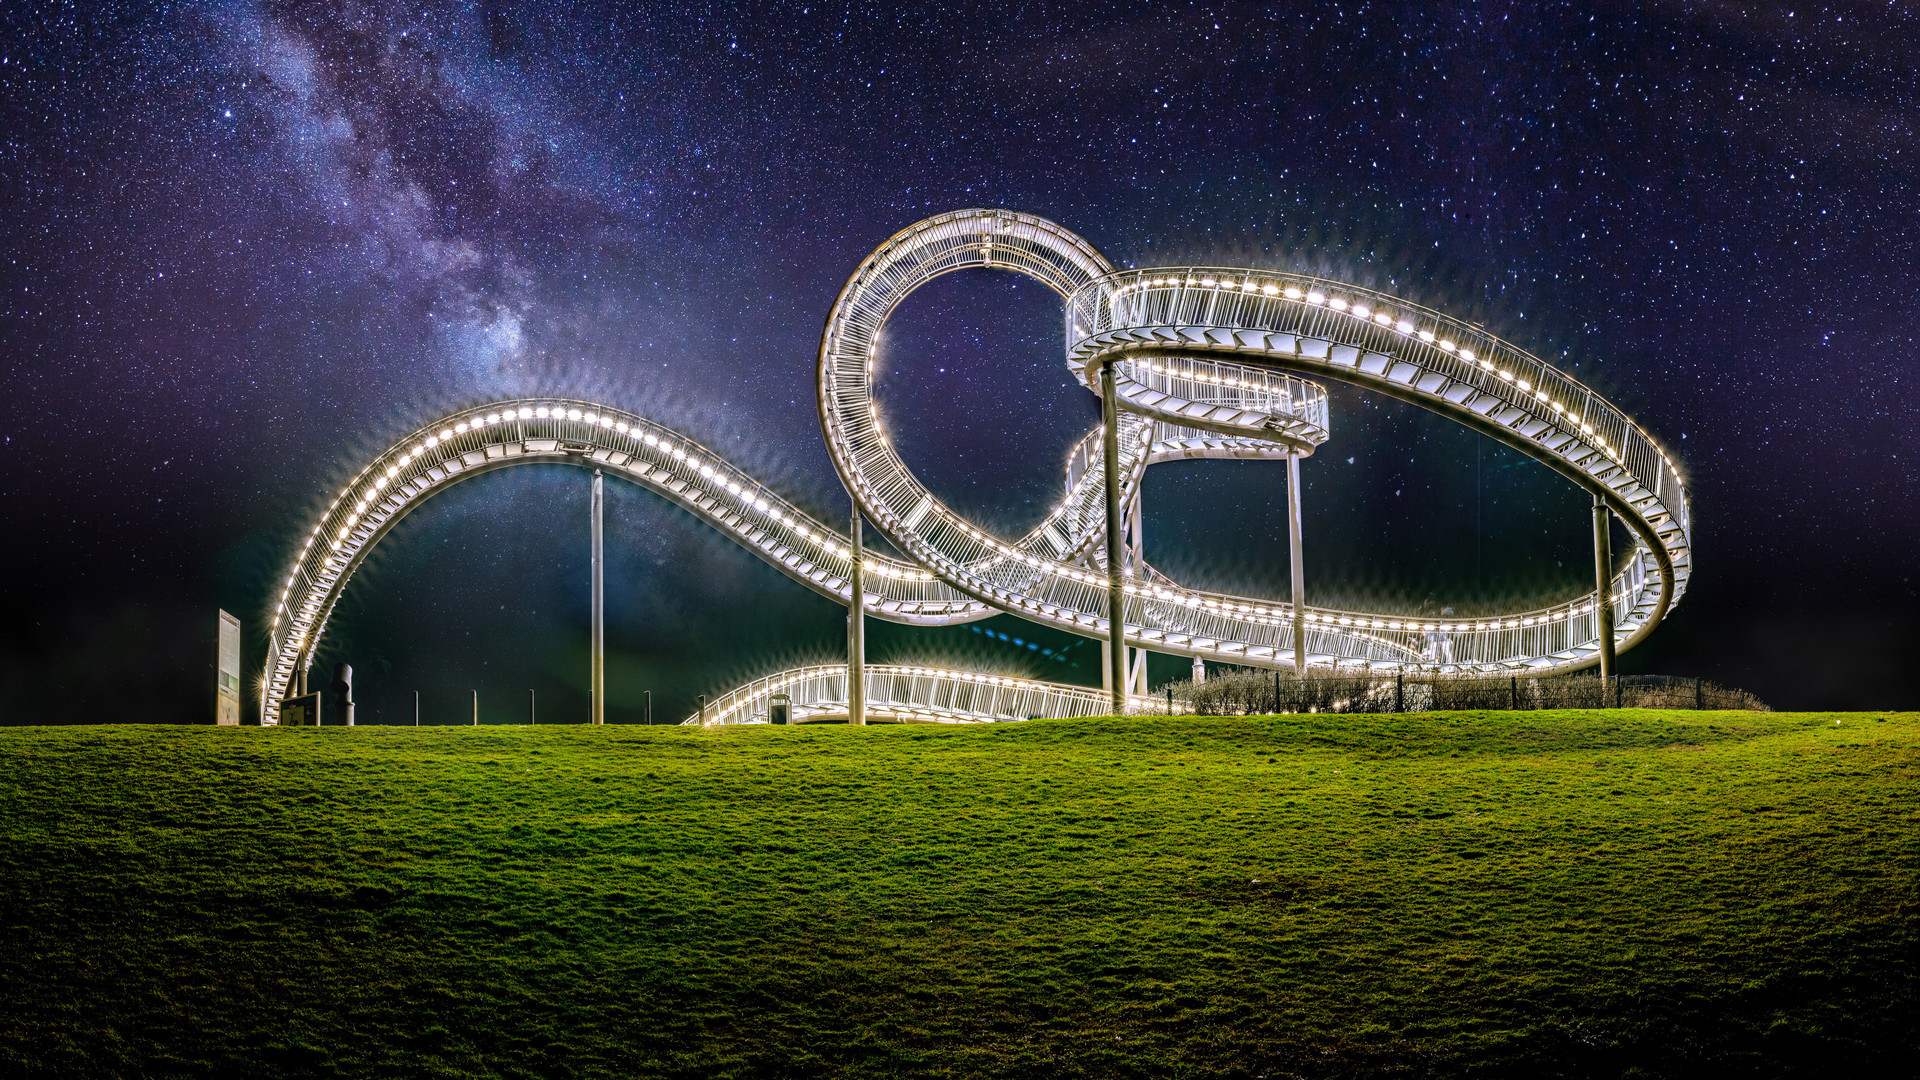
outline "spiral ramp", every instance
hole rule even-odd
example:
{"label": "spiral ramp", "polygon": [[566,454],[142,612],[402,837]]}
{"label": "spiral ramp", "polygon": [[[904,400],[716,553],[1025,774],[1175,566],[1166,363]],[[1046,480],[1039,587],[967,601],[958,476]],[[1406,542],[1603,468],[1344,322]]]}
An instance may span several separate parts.
{"label": "spiral ramp", "polygon": [[[1210,268],[1115,269],[1085,241],[1043,218],[1000,210],[963,210],[927,219],[893,236],[857,268],[830,312],[817,361],[821,430],[837,470],[867,517],[907,559],[865,555],[865,613],[892,622],[925,627],[969,622],[1004,612],[1091,638],[1109,636],[1102,433],[1093,431],[1070,452],[1061,502],[1025,536],[1003,541],[944,505],[916,479],[894,449],[871,393],[878,336],[888,316],[915,288],[942,274],[973,267],[1011,270],[1045,283],[1065,300],[1068,367],[1097,394],[1103,364],[1115,371],[1120,499],[1131,516],[1146,467],[1169,459],[1306,457],[1331,437],[1324,381],[1337,380],[1421,406],[1512,446],[1600,497],[1637,539],[1609,587],[1618,648],[1640,642],[1685,591],[1691,565],[1687,497],[1671,458],[1644,431],[1590,389],[1482,330],[1376,292],[1288,273]],[[850,602],[851,539],[843,529],[811,516],[693,439],[624,410],[584,401],[529,397],[465,409],[410,433],[352,477],[302,542],[274,603],[260,717],[269,725],[314,654],[344,587],[379,538],[426,499],[470,477],[515,464],[559,461],[627,479],[679,505],[816,593]],[[1424,619],[1314,606],[1301,611],[1309,664],[1352,671],[1565,672],[1598,662],[1597,593],[1545,607],[1471,619]],[[1292,666],[1295,611],[1286,602],[1185,588],[1136,558],[1125,565],[1124,636],[1130,647],[1250,666]],[[904,718],[948,722],[1109,713],[1112,702],[1101,691],[961,671],[869,666],[877,704]],[[796,712],[818,714],[845,702],[845,667],[828,666],[777,673],[722,696],[707,714],[726,723],[762,717],[768,694],[797,690]]]}

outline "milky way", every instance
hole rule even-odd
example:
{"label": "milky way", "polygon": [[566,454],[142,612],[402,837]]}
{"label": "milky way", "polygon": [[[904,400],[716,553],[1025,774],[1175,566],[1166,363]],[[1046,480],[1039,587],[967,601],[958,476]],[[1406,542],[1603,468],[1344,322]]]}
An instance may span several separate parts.
{"label": "milky way", "polygon": [[[0,71],[6,213],[0,216],[0,494],[5,510],[0,720],[203,719],[214,607],[247,620],[255,665],[276,576],[341,480],[399,435],[453,408],[507,395],[566,394],[603,400],[681,428],[822,515],[845,513],[812,406],[814,350],[834,294],[865,254],[896,230],[946,208],[1005,205],[1059,220],[1122,265],[1218,263],[1310,271],[1384,290],[1476,321],[1589,381],[1675,450],[1691,486],[1699,532],[1692,592],[1625,669],[1715,677],[1787,706],[1920,705],[1916,325],[1916,26],[1895,4],[1734,10],[1657,4],[1634,16],[1484,5],[1026,5],[1013,9],[370,3],[7,5]],[[586,480],[557,466],[495,473],[434,500],[383,541],[334,618],[322,660],[356,665],[364,718],[453,717],[477,689],[488,718],[511,719],[534,687],[554,720],[585,714]],[[1409,611],[1565,598],[1591,580],[1581,494],[1535,465],[1408,407],[1338,391],[1332,442],[1305,466],[1310,596]],[[1065,377],[1057,299],[983,270],[939,280],[903,306],[886,335],[879,396],[902,432],[901,453],[941,496],[1003,532],[1029,525],[1057,490],[1063,450],[1094,421],[1097,403]],[[742,677],[838,649],[843,614],[648,494],[615,485],[610,508],[610,697],[615,719],[636,719],[649,690],[662,720]],[[1147,484],[1148,556],[1184,581],[1278,596],[1286,589],[1277,467],[1216,461],[1160,467]],[[1097,646],[1001,617],[974,629],[873,631],[875,659],[932,658],[1064,681],[1097,682]]]}

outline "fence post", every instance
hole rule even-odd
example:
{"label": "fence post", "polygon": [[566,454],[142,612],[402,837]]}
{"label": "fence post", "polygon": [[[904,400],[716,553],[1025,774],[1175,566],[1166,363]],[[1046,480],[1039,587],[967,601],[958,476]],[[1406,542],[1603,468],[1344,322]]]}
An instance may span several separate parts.
{"label": "fence post", "polygon": [[1396,672],[1395,713],[1404,712],[1404,672]]}
{"label": "fence post", "polygon": [[1169,716],[1173,715],[1173,697],[1170,684],[1165,690],[1167,703],[1167,713]]}
{"label": "fence post", "polygon": [[1696,711],[1702,711],[1704,707],[1703,693],[1700,679],[1697,676],[1694,680],[1695,686],[1695,707]]}
{"label": "fence post", "polygon": [[1276,669],[1273,673],[1273,707],[1272,712],[1276,715],[1280,713],[1280,672]]}
{"label": "fence post", "polygon": [[1517,674],[1510,676],[1510,710],[1518,710]]}

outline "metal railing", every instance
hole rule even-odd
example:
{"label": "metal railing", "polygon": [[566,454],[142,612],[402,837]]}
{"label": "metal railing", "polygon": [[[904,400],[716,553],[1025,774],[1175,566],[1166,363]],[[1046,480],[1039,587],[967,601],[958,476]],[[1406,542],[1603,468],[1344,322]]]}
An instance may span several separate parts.
{"label": "metal railing", "polygon": [[[1082,687],[974,672],[909,665],[867,665],[866,708],[870,722],[975,723],[1110,714],[1110,699],[1104,692]],[[848,704],[846,664],[807,666],[766,675],[737,688],[708,703],[703,716],[706,724],[766,724],[773,695],[789,696],[795,723],[809,723],[824,715],[844,719]],[[698,726],[704,719],[698,712],[682,723]],[[1149,704],[1143,697],[1136,702],[1142,710]]]}
{"label": "metal railing", "polygon": [[[915,288],[938,275],[975,266],[1016,270],[1068,297],[1068,363],[1090,384],[1112,362],[1119,396],[1120,498],[1130,513],[1149,464],[1188,457],[1270,458],[1310,452],[1329,436],[1326,390],[1302,375],[1328,376],[1397,395],[1481,428],[1603,494],[1640,539],[1609,589],[1619,640],[1631,646],[1684,592],[1691,569],[1686,494],[1671,460],[1640,428],[1586,387],[1479,329],[1378,293],[1295,274],[1198,268],[1117,271],[1085,241],[1045,219],[998,210],[965,210],[930,218],[897,234],[860,265],[834,305],[820,348],[817,391],[830,456],[863,511],[907,556],[906,561],[868,555],[864,611],[882,619],[925,626],[971,621],[1002,611],[1090,637],[1107,634],[1107,579],[1092,550],[1106,530],[1100,432],[1090,433],[1068,457],[1064,498],[1036,528],[1009,542],[954,514],[913,477],[892,446],[870,391],[879,332],[890,312]],[[261,717],[271,724],[298,673],[305,671],[344,586],[377,539],[424,499],[474,474],[525,461],[561,461],[625,476],[676,502],[813,590],[849,602],[849,539],[843,530],[812,517],[688,437],[624,411],[582,401],[528,398],[463,410],[408,435],[352,478],[303,540],[274,607]],[[1308,664],[1344,672],[1541,673],[1590,665],[1599,649],[1594,595],[1532,609],[1470,619],[1417,618],[1320,607],[1301,611]],[[1249,665],[1288,665],[1294,654],[1293,606],[1285,602],[1184,588],[1142,564],[1124,586],[1124,632],[1132,646]]]}

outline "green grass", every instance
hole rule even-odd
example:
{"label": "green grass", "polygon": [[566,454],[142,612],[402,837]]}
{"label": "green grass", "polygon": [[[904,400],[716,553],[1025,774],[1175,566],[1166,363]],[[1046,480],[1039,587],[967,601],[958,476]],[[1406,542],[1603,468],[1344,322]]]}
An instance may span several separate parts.
{"label": "green grass", "polygon": [[84,727],[0,730],[0,1075],[854,1076],[1912,1076],[1919,1058],[1920,716],[1628,712],[1046,721],[978,728],[492,728],[283,730]]}

